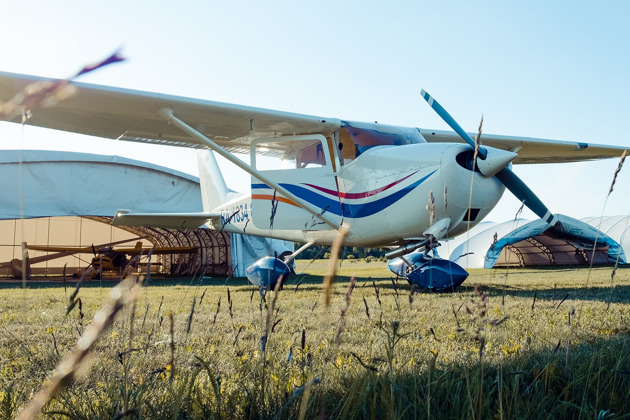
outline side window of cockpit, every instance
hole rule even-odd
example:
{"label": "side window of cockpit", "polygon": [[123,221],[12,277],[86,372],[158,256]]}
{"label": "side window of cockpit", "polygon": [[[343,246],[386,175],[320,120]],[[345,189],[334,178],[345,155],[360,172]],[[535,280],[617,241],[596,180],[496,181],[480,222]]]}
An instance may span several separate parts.
{"label": "side window of cockpit", "polygon": [[296,168],[303,168],[322,167],[326,165],[326,162],[322,142],[317,142],[305,147],[298,151],[296,162]]}
{"label": "side window of cockpit", "polygon": [[273,138],[260,138],[253,141],[250,150],[250,160],[255,168],[260,171],[275,170],[286,170],[310,168],[325,168],[329,167],[334,171],[337,165],[337,160],[335,149],[330,149],[333,145],[333,140],[320,135],[300,136]]}

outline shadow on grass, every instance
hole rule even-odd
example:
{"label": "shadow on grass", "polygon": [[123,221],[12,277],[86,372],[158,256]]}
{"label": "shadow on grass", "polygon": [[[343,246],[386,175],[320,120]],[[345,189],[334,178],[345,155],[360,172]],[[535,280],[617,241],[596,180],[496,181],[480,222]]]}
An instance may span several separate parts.
{"label": "shadow on grass", "polygon": [[[401,371],[395,367],[391,370],[385,360],[363,358],[362,365],[343,366],[339,373],[324,376],[311,388],[305,418],[349,418],[358,419],[381,418],[413,419],[422,418],[476,418],[481,419],[504,418],[602,419],[625,418],[630,411],[630,358],[628,351],[630,339],[627,335],[618,335],[608,339],[598,339],[588,344],[573,346],[563,345],[553,350],[535,351],[524,350],[499,362],[490,362],[473,355],[465,362],[440,362],[437,355],[419,359]],[[221,378],[219,368],[205,363],[180,367],[180,376],[193,380],[146,382],[144,391],[134,403],[136,411],[146,417],[163,418],[237,418],[290,419],[299,417],[302,394],[294,392],[292,396],[284,386],[267,386],[266,401],[251,397],[259,395],[261,383],[243,383],[229,377],[224,378],[220,401],[206,379],[194,380],[202,367],[207,370],[208,378]],[[74,418],[89,418],[94,416],[87,394],[74,393],[78,401],[67,398],[57,398],[57,412],[74,413]],[[118,399],[112,399],[101,405],[100,417],[119,417],[124,408]],[[240,364],[234,378],[250,376],[259,362],[248,358]],[[279,369],[270,374],[281,384],[294,381],[286,371]],[[105,385],[117,391],[119,383]],[[229,386],[233,381],[240,386]]]}
{"label": "shadow on grass", "polygon": [[[630,303],[630,285],[614,285],[612,291],[612,296],[610,287],[587,287],[583,286],[567,287],[548,289],[537,289],[533,288],[528,290],[507,285],[491,285],[483,284],[482,291],[492,297],[500,297],[504,296],[534,299],[541,300],[559,301],[564,300],[595,301],[617,303]],[[400,282],[395,286],[390,283],[382,282],[376,284],[380,289],[393,290],[398,288],[399,293],[411,293],[411,286],[404,282]],[[472,283],[465,283],[452,292],[455,294],[472,295],[476,286]],[[429,294],[438,294],[438,293],[426,291],[417,291],[414,293]],[[439,295],[450,294],[446,292]]]}
{"label": "shadow on grass", "polygon": [[[630,303],[630,286],[626,285],[614,285],[611,293],[611,287],[587,287],[583,286],[555,288],[551,289],[535,290],[525,290],[508,286],[491,286],[485,285],[482,290],[490,296],[500,297],[504,295],[508,296],[534,299],[535,295],[537,300],[549,300],[556,301],[567,300],[590,301],[596,301],[616,303]],[[469,287],[470,293],[475,287]],[[465,290],[458,290],[458,292]]]}
{"label": "shadow on grass", "polygon": [[[616,303],[630,303],[630,285],[614,285],[611,293],[611,287],[586,287],[579,283],[574,287],[568,287],[536,289],[535,287],[511,286],[509,276],[507,280],[490,284],[483,284],[483,291],[492,297],[507,296],[532,299],[557,301],[566,300],[598,301]],[[205,286],[250,287],[257,290],[245,277],[172,277],[152,276],[147,284],[148,287],[179,286]],[[400,294],[411,293],[412,288],[405,279],[392,276],[387,278],[357,278],[357,288],[373,287],[374,283],[381,290],[397,290]],[[298,274],[290,277],[284,285],[285,292],[308,291],[321,291],[323,282],[321,275]],[[55,280],[42,278],[27,281],[26,288],[31,289],[58,287],[64,287],[63,281],[59,279]],[[101,287],[110,288],[116,285],[121,279],[88,280],[81,286],[85,288]],[[473,281],[469,280],[456,289],[454,293],[467,295],[472,294],[476,285]],[[17,289],[22,288],[22,280],[6,279],[0,282],[0,289]],[[547,273],[559,270],[547,269],[523,272],[514,271],[511,275]],[[348,284],[351,276],[337,276],[337,284]],[[71,279],[65,282],[65,287],[74,288],[78,279]],[[435,292],[416,290],[415,293],[430,294]],[[568,268],[560,271],[576,271],[576,268]]]}
{"label": "shadow on grass", "polygon": [[592,343],[537,352],[525,352],[498,363],[480,362],[478,357],[467,364],[435,362],[437,358],[421,361],[415,372],[388,375],[384,366],[375,371],[371,369],[355,375],[343,377],[339,389],[319,393],[312,405],[322,407],[320,413],[313,411],[310,415],[317,416],[323,412],[334,418],[368,418],[375,413],[390,418],[559,418],[563,419],[624,417],[630,412],[630,358],[627,352],[630,340],[625,334],[609,339],[598,339]]}
{"label": "shadow on grass", "polygon": [[[252,285],[246,278],[206,277],[199,278],[183,277],[163,277],[155,276],[150,278],[146,285],[148,287],[177,286],[239,286]],[[49,279],[34,279],[26,282],[26,288],[31,289],[58,287],[64,287],[64,281],[57,279],[53,280]],[[82,284],[81,288],[111,288],[120,282],[121,278],[110,278],[99,280],[95,279],[86,281]],[[0,289],[18,289],[22,288],[22,280],[7,279],[0,282]],[[78,279],[71,279],[65,282],[65,286],[72,289],[76,286]]]}

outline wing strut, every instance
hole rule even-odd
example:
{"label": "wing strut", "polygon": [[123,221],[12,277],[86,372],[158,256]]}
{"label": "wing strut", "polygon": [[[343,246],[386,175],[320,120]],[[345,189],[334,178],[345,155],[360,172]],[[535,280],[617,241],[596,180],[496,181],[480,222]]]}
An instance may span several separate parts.
{"label": "wing strut", "polygon": [[208,147],[270,187],[276,190],[287,198],[291,200],[310,213],[336,230],[340,229],[340,225],[326,216],[321,210],[314,207],[296,196],[249,165],[245,163],[205,136],[181,120],[174,116],[172,109],[166,108],[158,110],[158,115],[174,125],[187,134]]}

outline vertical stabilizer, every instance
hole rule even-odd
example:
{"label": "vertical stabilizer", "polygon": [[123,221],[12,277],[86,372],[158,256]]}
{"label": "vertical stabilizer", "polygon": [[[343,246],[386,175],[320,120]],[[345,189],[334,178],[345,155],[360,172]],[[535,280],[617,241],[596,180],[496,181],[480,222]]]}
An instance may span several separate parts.
{"label": "vertical stabilizer", "polygon": [[200,184],[203,208],[204,212],[210,212],[226,202],[228,190],[226,184],[216,160],[214,154],[211,150],[197,150]]}

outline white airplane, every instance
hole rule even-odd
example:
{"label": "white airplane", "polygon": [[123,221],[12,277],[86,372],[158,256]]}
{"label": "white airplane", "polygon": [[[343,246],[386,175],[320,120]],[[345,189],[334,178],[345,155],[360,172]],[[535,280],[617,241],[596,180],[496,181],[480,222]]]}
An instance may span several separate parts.
{"label": "white airplane", "polygon": [[[306,244],[284,260],[267,255],[248,269],[248,276],[255,285],[270,287],[289,271],[287,263],[309,246],[316,244],[330,245],[344,230],[344,245],[390,248],[391,269],[421,287],[440,291],[455,288],[465,280],[467,273],[455,263],[429,255],[440,241],[463,233],[481,221],[498,202],[506,188],[543,220],[553,226],[557,219],[529,188],[511,171],[511,164],[574,162],[620,156],[623,148],[582,143],[485,134],[481,137],[483,145],[478,145],[433,98],[422,90],[422,96],[455,132],[340,120],[160,94],[72,82],[63,83],[37,77],[0,72],[0,119],[20,123],[27,114],[27,124],[112,139],[210,150],[226,158],[251,176],[251,195],[230,195],[212,152],[200,152],[198,161],[204,213],[142,214],[127,210],[118,211],[113,221],[114,225],[196,228],[205,224],[212,229],[295,241]],[[275,157],[279,160],[271,169],[261,156]],[[244,162],[234,154],[248,154],[251,164]]]}

